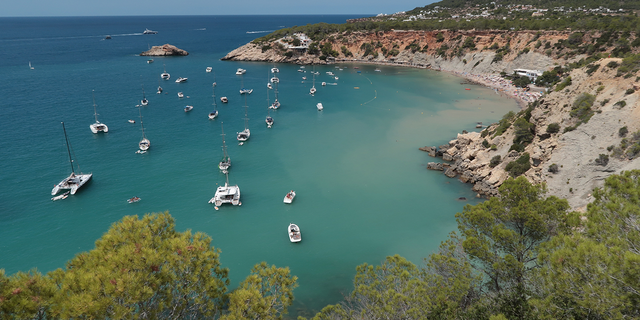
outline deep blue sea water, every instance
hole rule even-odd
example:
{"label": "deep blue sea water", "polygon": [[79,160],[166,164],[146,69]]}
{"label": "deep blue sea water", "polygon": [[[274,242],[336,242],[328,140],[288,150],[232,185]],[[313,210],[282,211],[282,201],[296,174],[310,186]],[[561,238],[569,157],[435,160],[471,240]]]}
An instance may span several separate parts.
{"label": "deep blue sea water", "polygon": [[[310,315],[351,291],[356,266],[363,263],[378,264],[388,255],[399,254],[419,265],[456,226],[454,215],[467,203],[477,203],[469,186],[424,168],[431,159],[417,147],[446,143],[464,129],[473,131],[476,121],[495,122],[507,111],[518,109],[514,101],[502,99],[487,88],[462,86],[459,78],[435,71],[382,66],[377,73],[374,66],[346,64],[341,72],[333,66],[317,66],[316,96],[309,96],[311,73],[298,73],[299,66],[280,64],[279,98],[283,107],[270,113],[276,121],[273,129],[266,128],[268,63],[219,61],[226,53],[270,31],[289,26],[320,22],[339,23],[356,16],[217,16],[0,18],[0,73],[4,78],[0,88],[0,267],[10,274],[35,268],[44,273],[61,267],[77,253],[92,249],[96,240],[123,216],[168,211],[175,217],[178,229],[206,232],[221,251],[221,263],[231,270],[232,288],[248,275],[252,266],[262,261],[289,268],[300,279],[290,315]],[[64,122],[81,171],[94,173],[94,180],[64,201],[51,202],[50,189],[70,172],[60,121]],[[216,167],[221,155],[221,121],[224,128],[233,165],[228,179],[242,189],[242,207],[223,206],[218,212],[207,202],[226,178]],[[155,57],[151,64],[138,53],[168,42],[191,53],[186,57]],[[141,136],[138,115],[143,84],[150,104],[142,109],[146,134],[153,146],[147,154],[134,154]],[[251,139],[240,147],[234,134],[244,128],[244,102],[239,93],[242,84],[255,90],[247,99]],[[206,116],[212,110],[211,83],[217,81],[216,96],[229,96],[229,104],[218,104],[220,118],[210,122]],[[93,89],[100,121],[109,126],[109,134],[93,135],[88,128],[93,121]],[[290,244],[285,229],[291,221],[301,226],[303,242]],[[282,204],[284,194],[293,188],[298,194],[292,205]],[[164,65],[172,78],[168,81],[159,80]],[[131,205],[125,201],[135,195],[143,200]],[[242,78],[234,73],[240,66],[248,71]],[[154,35],[141,35],[145,27],[159,32]],[[189,77],[187,83],[174,83],[176,77]],[[165,90],[160,96],[155,93],[159,83]],[[324,112],[316,111],[318,101],[324,104]],[[184,113],[183,106],[194,105],[193,111]],[[330,78],[325,72],[333,71],[339,79]],[[180,99],[175,94],[181,90],[187,97]],[[204,72],[209,65],[215,72]],[[320,86],[323,81],[334,85]]]}

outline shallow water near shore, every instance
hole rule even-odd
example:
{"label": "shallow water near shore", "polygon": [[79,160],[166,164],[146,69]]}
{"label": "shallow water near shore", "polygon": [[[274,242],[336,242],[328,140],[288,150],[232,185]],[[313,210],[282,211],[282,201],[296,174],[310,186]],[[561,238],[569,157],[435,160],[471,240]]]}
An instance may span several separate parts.
{"label": "shallow water near shore", "polygon": [[[388,255],[399,254],[419,265],[456,228],[455,215],[467,203],[477,203],[470,186],[425,168],[428,161],[437,161],[417,148],[448,142],[463,130],[473,131],[477,122],[492,123],[511,110],[517,111],[516,103],[479,86],[461,85],[462,79],[449,74],[419,69],[383,66],[346,64],[315,66],[317,94],[310,96],[311,72],[298,72],[299,66],[280,63],[279,99],[283,107],[270,113],[276,124],[267,130],[264,120],[267,115],[267,84],[271,63],[219,61],[226,53],[273,29],[322,21],[340,23],[350,16],[293,16],[215,17],[4,18],[0,19],[0,42],[11,54],[0,66],[9,81],[0,88],[4,102],[0,112],[0,147],[3,151],[0,166],[0,267],[10,274],[35,268],[44,273],[61,267],[78,252],[92,249],[96,240],[123,216],[168,211],[176,220],[177,229],[203,232],[212,237],[214,246],[221,249],[221,264],[229,269],[233,288],[248,275],[252,266],[262,261],[288,268],[299,278],[290,317],[311,315],[325,306],[336,302],[351,291],[356,266],[363,263],[378,264]],[[84,172],[94,172],[93,181],[65,201],[50,201],[51,187],[68,174],[69,166],[60,121],[64,121],[78,163]],[[233,164],[228,179],[242,190],[242,207],[223,205],[218,212],[207,202],[226,177],[216,168],[221,155],[221,121]],[[152,64],[137,53],[167,42],[190,52],[188,57],[155,58]],[[150,104],[141,110],[151,149],[147,154],[134,154],[141,135],[136,105],[142,97],[142,84]],[[242,85],[255,90],[247,98],[251,139],[240,147],[234,134],[244,128],[244,100],[238,91]],[[109,134],[93,135],[88,126],[94,122],[91,90],[95,90],[99,120],[109,126]],[[217,81],[216,97],[228,96],[229,104],[217,103],[220,117],[210,122],[206,115],[213,110],[211,83]],[[289,243],[285,228],[292,222],[301,226],[302,243]],[[298,192],[293,204],[285,205],[282,199],[291,188]],[[172,79],[168,81],[158,80],[164,64]],[[159,30],[158,35],[140,35],[145,28]],[[237,68],[248,69],[244,77],[234,75]],[[127,198],[138,196],[142,201],[128,205]],[[189,77],[187,83],[174,83],[176,77]],[[182,111],[185,105],[195,106],[189,114]],[[324,104],[324,111],[316,111],[318,101]],[[165,92],[155,94],[159,82]],[[205,73],[206,66],[213,66],[213,73]],[[325,74],[331,70],[338,79]],[[180,90],[186,98],[176,97]],[[102,40],[109,33],[112,40]]]}

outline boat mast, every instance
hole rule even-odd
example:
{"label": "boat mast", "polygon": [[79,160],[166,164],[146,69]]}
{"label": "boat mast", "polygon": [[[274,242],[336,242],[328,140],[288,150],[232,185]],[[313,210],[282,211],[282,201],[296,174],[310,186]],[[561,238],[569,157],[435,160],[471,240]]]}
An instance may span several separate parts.
{"label": "boat mast", "polygon": [[95,90],[92,90],[92,94],[94,110],[94,114],[96,122],[97,123],[99,122],[97,118],[97,112],[95,100]]}
{"label": "boat mast", "polygon": [[63,127],[63,131],[65,136],[65,140],[68,152],[69,160],[72,172],[72,174],[76,173],[74,172],[73,161],[71,155],[68,138],[66,133],[66,129],[64,123],[65,122],[61,122]]}
{"label": "boat mast", "polygon": [[143,99],[144,100],[146,100],[145,95],[144,89],[144,85],[142,84]]}
{"label": "boat mast", "polygon": [[144,139],[146,138],[145,135],[143,124],[141,113],[140,107],[139,109],[140,119],[142,134],[142,138]]}
{"label": "boat mast", "polygon": [[224,131],[223,128],[223,122],[221,122],[222,134],[221,134],[223,142],[223,161],[227,161],[228,156],[227,153],[225,141],[224,137],[225,137]]}
{"label": "boat mast", "polygon": [[245,100],[245,119],[244,117],[245,123],[245,132],[248,128],[248,119],[249,121],[247,111],[248,108],[247,103],[247,96],[246,93],[244,96]]}
{"label": "boat mast", "polygon": [[213,100],[214,111],[217,111],[217,107],[215,93],[215,88],[216,84],[215,79],[215,73],[214,76],[214,81],[212,85],[212,89],[213,95],[212,94]]}

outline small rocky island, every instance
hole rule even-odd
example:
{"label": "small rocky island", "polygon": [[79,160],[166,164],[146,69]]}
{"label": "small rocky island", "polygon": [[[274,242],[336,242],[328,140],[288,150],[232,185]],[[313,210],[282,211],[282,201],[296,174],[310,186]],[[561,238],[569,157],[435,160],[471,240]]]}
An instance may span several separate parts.
{"label": "small rocky island", "polygon": [[161,46],[153,46],[150,50],[142,52],[139,56],[187,56],[189,53],[186,51],[169,44],[165,44]]}

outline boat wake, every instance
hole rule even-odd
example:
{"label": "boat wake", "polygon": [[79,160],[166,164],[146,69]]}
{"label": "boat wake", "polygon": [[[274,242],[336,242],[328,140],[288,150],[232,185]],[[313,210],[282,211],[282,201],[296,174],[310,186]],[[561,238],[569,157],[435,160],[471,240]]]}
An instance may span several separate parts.
{"label": "boat wake", "polygon": [[207,29],[205,28],[199,28],[197,29],[193,29],[197,31],[203,31]]}
{"label": "boat wake", "polygon": [[266,30],[262,31],[248,31],[245,33],[249,34],[264,33],[270,33],[276,31],[274,30]]}

